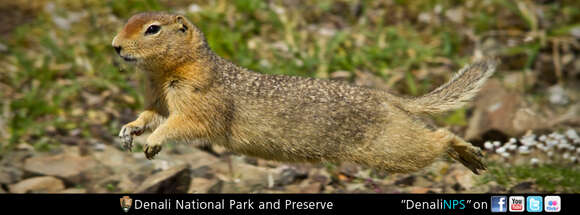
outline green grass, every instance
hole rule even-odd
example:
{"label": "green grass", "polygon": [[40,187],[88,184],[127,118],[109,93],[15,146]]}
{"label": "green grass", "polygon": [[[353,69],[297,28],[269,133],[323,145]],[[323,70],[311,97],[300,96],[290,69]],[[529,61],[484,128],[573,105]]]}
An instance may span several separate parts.
{"label": "green grass", "polygon": [[520,182],[525,181],[534,181],[540,191],[547,192],[559,192],[576,193],[580,192],[580,167],[576,165],[571,166],[567,166],[559,164],[546,164],[537,166],[525,165],[509,165],[498,163],[490,163],[488,171],[483,177],[482,182],[484,184],[490,181],[495,181],[499,184],[508,187],[515,185]]}

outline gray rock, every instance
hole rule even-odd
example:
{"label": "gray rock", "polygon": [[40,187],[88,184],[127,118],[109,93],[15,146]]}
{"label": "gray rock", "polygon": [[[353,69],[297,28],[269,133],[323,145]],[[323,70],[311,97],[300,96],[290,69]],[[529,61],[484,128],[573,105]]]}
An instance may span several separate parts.
{"label": "gray rock", "polygon": [[538,193],[538,189],[537,189],[534,181],[522,181],[524,182],[520,182],[509,189],[509,193]]}
{"label": "gray rock", "polygon": [[22,179],[23,171],[13,166],[2,166],[0,169],[0,184],[12,184]]}
{"label": "gray rock", "polygon": [[218,182],[218,180],[216,179],[196,178],[192,178],[189,188],[188,193],[210,193],[210,191]]}
{"label": "gray rock", "polygon": [[285,187],[286,192],[289,193],[320,193],[323,188],[322,184],[319,182],[303,181],[302,183],[298,184],[289,185]]}
{"label": "gray rock", "polygon": [[41,177],[35,177],[24,180],[17,183],[9,186],[10,192],[13,193],[54,193],[59,192],[65,189],[64,183],[60,179],[50,176],[43,176]]}
{"label": "gray rock", "polygon": [[[281,169],[274,169],[256,166],[238,162],[233,162],[233,174],[230,174],[227,162],[222,162],[213,166],[218,177],[224,181],[222,189],[222,192],[229,193],[238,193],[259,192],[268,188],[272,188],[275,182],[279,180],[280,173]],[[233,175],[233,178],[230,176]]]}
{"label": "gray rock", "polygon": [[154,174],[147,178],[135,191],[135,193],[184,193],[189,191],[189,186],[191,182],[191,174],[190,169],[188,164],[183,164],[175,166],[168,169]]}
{"label": "gray rock", "polygon": [[310,172],[309,174],[312,181],[319,182],[324,185],[327,185],[331,183],[332,182],[330,174],[325,170],[323,169],[313,168]]}
{"label": "gray rock", "polygon": [[308,176],[308,172],[303,168],[299,169],[294,167],[287,167],[282,170],[278,179],[275,183],[276,183],[276,186],[282,186],[290,184],[298,180],[304,179]]}
{"label": "gray rock", "polygon": [[97,168],[97,162],[90,157],[73,155],[66,153],[68,154],[50,155],[33,157],[25,160],[24,169],[25,170],[32,173],[41,175],[54,176],[61,178],[73,183],[78,184],[86,181],[87,177],[86,172],[97,170],[103,170]]}
{"label": "gray rock", "polygon": [[499,131],[506,136],[519,136],[529,130],[539,129],[547,124],[542,117],[526,107],[528,106],[521,94],[509,91],[502,87],[499,81],[492,79],[485,84],[475,102],[475,109],[473,115],[470,120],[468,128],[466,132],[466,139],[471,140],[477,140],[482,139],[482,136],[489,133]]}
{"label": "gray rock", "polygon": [[173,155],[172,159],[179,160],[189,164],[193,170],[203,166],[213,166],[217,163],[223,162],[218,158],[214,156],[209,153],[196,149],[187,154]]}
{"label": "gray rock", "polygon": [[132,153],[128,152],[122,151],[113,146],[109,145],[103,145],[102,150],[93,152],[92,157],[100,164],[109,168],[115,173],[141,172],[148,174],[153,170],[153,168],[149,161],[143,157],[144,158],[135,158]]}
{"label": "gray rock", "polygon": [[416,180],[416,176],[412,175],[408,175],[395,181],[394,184],[400,186],[410,186],[414,184]]}

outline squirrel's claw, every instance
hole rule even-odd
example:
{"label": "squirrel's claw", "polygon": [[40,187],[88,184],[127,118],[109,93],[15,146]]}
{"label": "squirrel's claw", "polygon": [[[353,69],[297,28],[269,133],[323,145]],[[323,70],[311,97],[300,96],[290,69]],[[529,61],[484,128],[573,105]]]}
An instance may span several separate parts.
{"label": "squirrel's claw", "polygon": [[144,152],[146,156],[146,158],[150,160],[154,158],[155,155],[161,151],[162,147],[161,145],[154,145],[146,144],[144,150]]}
{"label": "squirrel's claw", "polygon": [[133,141],[133,135],[137,135],[138,136],[142,134],[143,132],[143,128],[138,127],[129,125],[124,125],[126,126],[123,126],[119,134],[119,136],[121,139],[121,143],[124,149],[131,151],[132,151]]}

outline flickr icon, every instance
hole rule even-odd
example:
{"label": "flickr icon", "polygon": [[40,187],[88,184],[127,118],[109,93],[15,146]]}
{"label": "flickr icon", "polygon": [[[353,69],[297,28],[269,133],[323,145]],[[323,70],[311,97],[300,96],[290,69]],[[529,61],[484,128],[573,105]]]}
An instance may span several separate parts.
{"label": "flickr icon", "polygon": [[545,196],[544,201],[544,211],[547,212],[560,212],[561,208],[561,200],[560,196]]}

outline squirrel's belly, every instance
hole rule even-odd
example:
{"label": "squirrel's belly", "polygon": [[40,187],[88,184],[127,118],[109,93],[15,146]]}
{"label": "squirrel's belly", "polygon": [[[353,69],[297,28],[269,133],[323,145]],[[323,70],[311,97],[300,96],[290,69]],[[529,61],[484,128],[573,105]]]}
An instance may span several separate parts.
{"label": "squirrel's belly", "polygon": [[217,143],[222,145],[232,151],[243,154],[270,160],[290,162],[318,162],[326,159],[330,157],[319,150],[319,147],[315,147],[315,145],[308,146],[304,146],[304,143],[296,142],[287,139],[285,140],[281,138],[273,141],[271,138],[252,139],[248,139],[232,137],[225,142]]}

